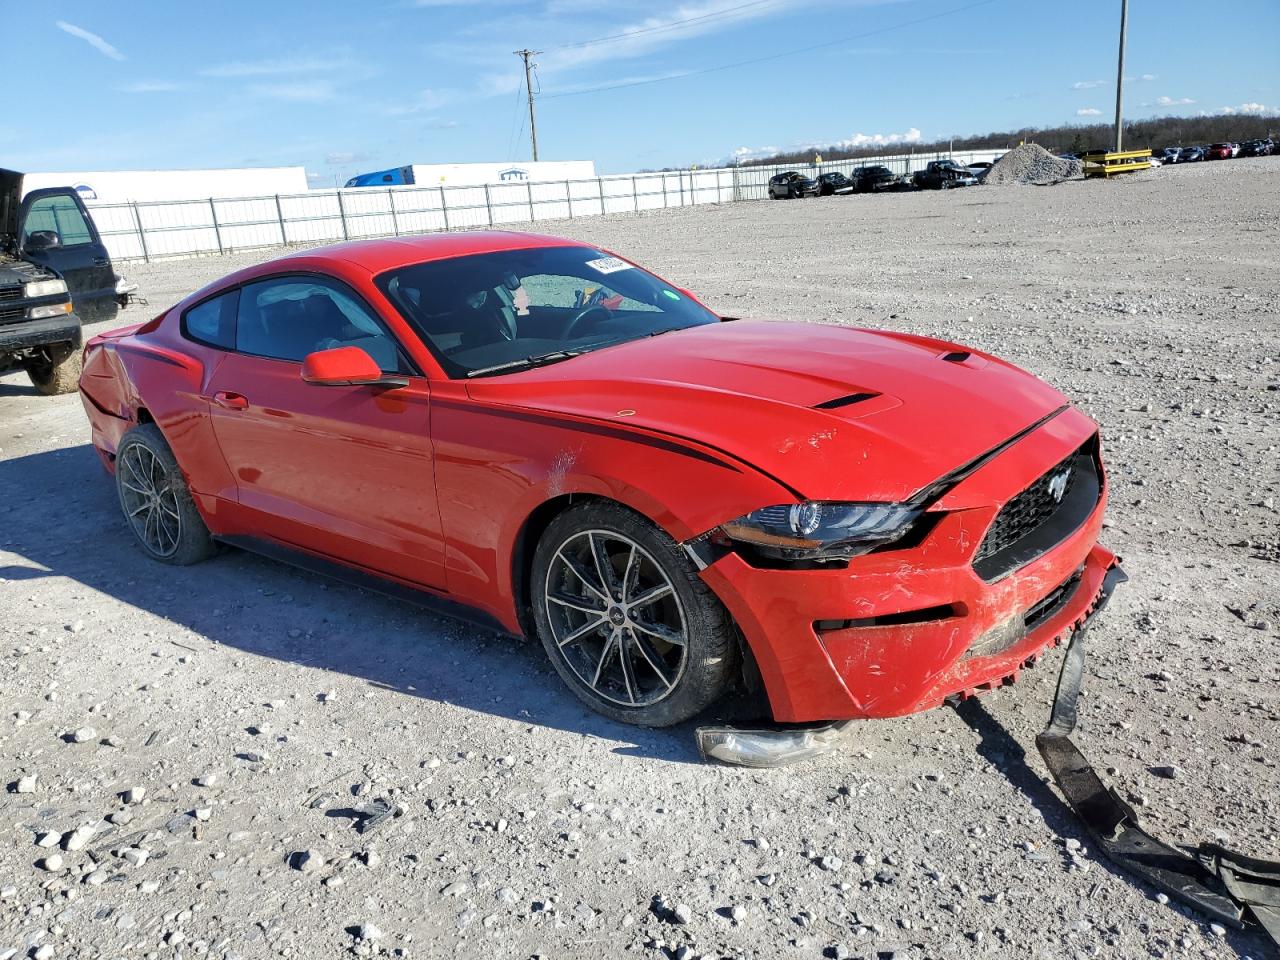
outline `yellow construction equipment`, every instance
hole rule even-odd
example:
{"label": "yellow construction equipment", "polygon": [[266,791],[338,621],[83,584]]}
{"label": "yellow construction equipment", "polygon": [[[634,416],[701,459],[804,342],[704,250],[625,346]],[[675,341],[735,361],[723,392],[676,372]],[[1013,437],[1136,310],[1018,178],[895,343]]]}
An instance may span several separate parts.
{"label": "yellow construction equipment", "polygon": [[1118,152],[1091,151],[1082,155],[1084,177],[1102,176],[1109,177],[1113,174],[1133,172],[1151,168],[1151,149]]}

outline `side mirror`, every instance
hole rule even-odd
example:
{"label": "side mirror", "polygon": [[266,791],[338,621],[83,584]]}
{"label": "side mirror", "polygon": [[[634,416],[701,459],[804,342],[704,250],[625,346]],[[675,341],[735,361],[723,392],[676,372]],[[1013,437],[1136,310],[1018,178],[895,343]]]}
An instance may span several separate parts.
{"label": "side mirror", "polygon": [[62,244],[60,237],[55,231],[40,230],[31,232],[26,238],[24,244],[24,250],[32,252],[38,252],[58,247]]}
{"label": "side mirror", "polygon": [[371,356],[360,347],[346,346],[313,352],[307,355],[302,363],[301,378],[306,383],[323,386],[349,386],[362,385],[392,387],[407,386],[407,378],[383,373]]}

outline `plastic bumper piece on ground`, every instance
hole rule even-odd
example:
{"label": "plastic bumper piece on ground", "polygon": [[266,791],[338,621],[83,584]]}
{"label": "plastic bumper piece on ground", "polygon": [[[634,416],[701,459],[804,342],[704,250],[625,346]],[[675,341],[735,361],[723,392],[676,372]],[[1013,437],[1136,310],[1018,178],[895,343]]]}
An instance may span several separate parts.
{"label": "plastic bumper piece on ground", "polygon": [[805,728],[741,729],[728,726],[710,726],[697,728],[696,734],[699,750],[704,759],[720,761],[727,764],[758,768],[778,767],[830,752],[838,742],[843,731],[852,721],[839,721],[829,724]]}
{"label": "plastic bumper piece on ground", "polygon": [[1241,929],[1248,910],[1280,946],[1280,864],[1244,857],[1208,844],[1200,849],[1200,861],[1152,837],[1140,827],[1136,813],[1111,789],[1106,787],[1070,737],[1077,723],[1077,700],[1083,676],[1084,637],[1092,617],[1101,610],[1116,585],[1128,579],[1117,565],[1108,572],[1099,601],[1091,614],[1074,630],[1066,652],[1048,728],[1036,737],[1037,746],[1059,788],[1100,849],[1114,863],[1203,914]]}

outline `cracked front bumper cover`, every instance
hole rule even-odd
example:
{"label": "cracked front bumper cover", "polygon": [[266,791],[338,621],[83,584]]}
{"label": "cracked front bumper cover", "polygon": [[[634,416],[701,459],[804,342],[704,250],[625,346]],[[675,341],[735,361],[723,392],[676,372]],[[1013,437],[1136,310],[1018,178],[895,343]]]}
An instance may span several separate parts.
{"label": "cracked front bumper cover", "polygon": [[1108,571],[1101,596],[1092,613],[1074,631],[1066,651],[1049,724],[1036,738],[1037,747],[1059,788],[1100,849],[1116,865],[1211,918],[1243,929],[1248,911],[1280,945],[1280,864],[1247,858],[1208,844],[1201,848],[1199,860],[1155,838],[1143,830],[1133,809],[1103,782],[1069,737],[1077,725],[1077,702],[1083,675],[1085,634],[1093,617],[1104,607],[1116,585],[1128,579],[1118,565]]}

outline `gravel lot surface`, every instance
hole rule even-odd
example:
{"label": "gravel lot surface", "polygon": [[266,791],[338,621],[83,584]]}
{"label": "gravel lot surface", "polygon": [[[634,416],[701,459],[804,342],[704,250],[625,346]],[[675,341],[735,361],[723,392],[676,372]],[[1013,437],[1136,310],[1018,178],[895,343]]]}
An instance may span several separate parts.
{"label": "gravel lot surface", "polygon": [[[784,771],[752,772],[699,764],[690,729],[639,731],[591,715],[560,685],[536,643],[506,641],[389,600],[233,551],[190,569],[154,565],[134,547],[89,441],[78,397],[38,398],[20,373],[0,383],[0,774],[0,957],[621,957],[1266,957],[1268,947],[1253,934],[1215,931],[1102,863],[1048,781],[1032,739],[1047,719],[1060,653],[1009,687],[960,708],[854,727],[837,754]],[[538,229],[599,242],[652,267],[726,314],[898,328],[957,340],[999,353],[1058,385],[1100,421],[1114,489],[1106,543],[1122,555],[1131,578],[1092,632],[1078,743],[1157,837],[1188,845],[1215,838],[1254,856],[1280,857],[1280,227],[1280,157],[1177,168],[1103,182],[741,204],[546,224]],[[144,319],[206,281],[268,254],[124,266],[152,303],[121,318]],[[381,797],[403,806],[403,816],[359,834],[353,808]]]}

